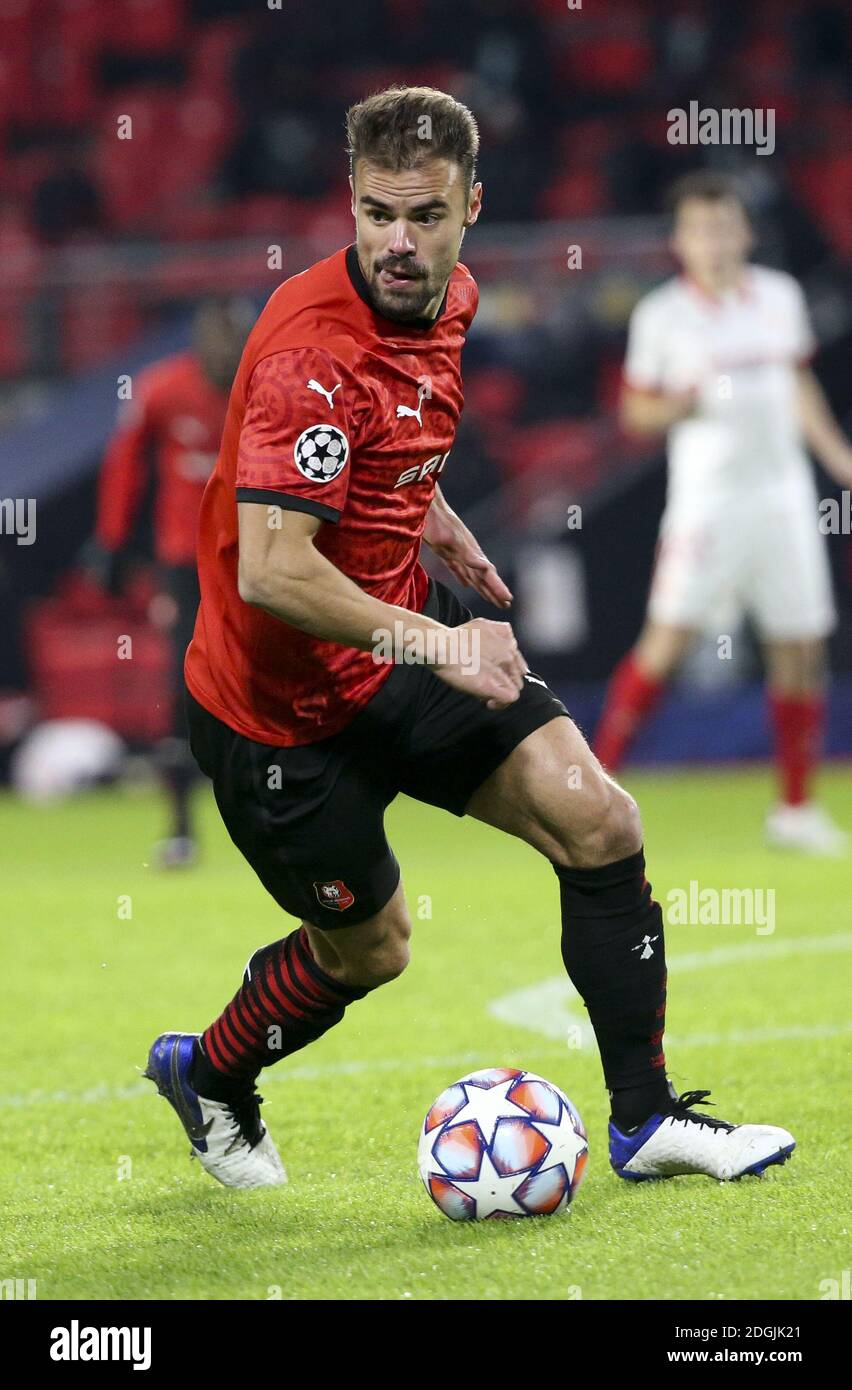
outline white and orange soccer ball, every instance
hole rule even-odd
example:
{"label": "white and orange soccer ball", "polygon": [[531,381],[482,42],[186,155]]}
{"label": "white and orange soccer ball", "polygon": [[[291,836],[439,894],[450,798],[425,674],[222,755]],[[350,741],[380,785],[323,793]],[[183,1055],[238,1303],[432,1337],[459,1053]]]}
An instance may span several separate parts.
{"label": "white and orange soccer ball", "polygon": [[577,1109],[558,1087],[532,1072],[513,1068],[490,1068],[473,1072],[443,1091],[425,1117],[419,1143],[418,1166],[424,1185],[439,1209],[452,1220],[478,1220],[555,1214],[568,1209],[583,1178],[588,1156],[588,1137]]}

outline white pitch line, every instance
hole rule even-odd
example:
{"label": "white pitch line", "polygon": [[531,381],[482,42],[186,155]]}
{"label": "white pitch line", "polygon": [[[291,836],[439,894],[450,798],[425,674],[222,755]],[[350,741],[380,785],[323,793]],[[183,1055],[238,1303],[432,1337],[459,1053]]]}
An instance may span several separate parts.
{"label": "white pitch line", "polygon": [[[265,1090],[271,1083],[301,1082],[392,1071],[413,1072],[432,1068],[446,1070],[458,1068],[469,1069],[494,1065],[493,1055],[480,1052],[466,1052],[443,1057],[401,1058],[381,1058],[288,1066],[286,1060],[263,1074],[262,1083]],[[102,1101],[132,1099],[142,1096],[156,1097],[156,1091],[151,1081],[139,1081],[131,1084],[112,1086],[104,1083],[80,1090],[64,1089],[50,1092],[41,1090],[18,1094],[0,1095],[0,1108],[28,1108],[43,1104],[95,1104]],[[539,1046],[539,1050],[562,1052],[562,1048]]]}
{"label": "white pitch line", "polygon": [[[575,990],[565,975],[550,978],[500,997],[489,1004],[489,1012],[500,1021],[564,1044],[570,1039],[582,1049],[595,1046],[594,1035]],[[762,941],[673,956],[668,962],[668,973],[681,974],[756,960],[763,962],[799,956],[827,954],[852,950],[852,933],[836,933],[827,936],[786,941]],[[835,1025],[805,1025],[774,1029],[736,1030],[726,1033],[691,1034],[678,1039],[666,1034],[667,1045],[685,1046],[769,1041],[837,1036],[852,1031],[852,1023],[842,1023]]]}

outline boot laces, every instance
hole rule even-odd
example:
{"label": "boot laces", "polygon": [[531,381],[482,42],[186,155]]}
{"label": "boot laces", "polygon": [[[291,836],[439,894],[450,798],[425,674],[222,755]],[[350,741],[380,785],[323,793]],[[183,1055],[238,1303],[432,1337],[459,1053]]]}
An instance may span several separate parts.
{"label": "boot laces", "polygon": [[226,1150],[228,1154],[243,1141],[252,1149],[262,1140],[266,1131],[260,1120],[260,1107],[264,1099],[253,1086],[227,1101],[226,1106],[236,1131],[233,1139]]}
{"label": "boot laces", "polygon": [[[671,1114],[671,1118],[697,1123],[699,1127],[706,1126],[712,1129],[730,1131],[735,1127],[733,1125],[720,1119],[692,1109],[695,1105],[707,1101],[707,1097],[711,1094],[709,1090],[693,1090],[682,1093],[674,1102]],[[708,1104],[713,1105],[711,1100]]]}

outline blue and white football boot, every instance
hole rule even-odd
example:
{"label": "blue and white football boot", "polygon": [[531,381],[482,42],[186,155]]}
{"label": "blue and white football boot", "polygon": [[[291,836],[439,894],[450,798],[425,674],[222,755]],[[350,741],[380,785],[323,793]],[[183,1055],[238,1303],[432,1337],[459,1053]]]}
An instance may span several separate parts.
{"label": "blue and white football boot", "polygon": [[192,1145],[190,1156],[198,1159],[206,1170],[221,1183],[229,1187],[250,1188],[280,1185],[287,1182],[287,1175],[271,1136],[260,1120],[260,1106],[263,1099],[251,1084],[226,1103],[198,1095],[190,1083],[189,1076],[197,1034],[166,1033],[157,1038],[151,1046],[145,1076],[155,1082],[159,1093],[167,1099],[176,1112]]}
{"label": "blue and white football boot", "polygon": [[795,1140],[789,1132],[779,1127],[748,1124],[736,1126],[692,1109],[708,1097],[710,1091],[694,1090],[673,1098],[673,1108],[669,1114],[654,1114],[640,1126],[623,1134],[610,1119],[609,1130],[610,1162],[616,1173],[626,1180],[639,1181],[661,1179],[688,1174],[704,1174],[720,1181],[735,1180],[747,1174],[761,1175],[768,1166],[785,1163],[795,1149]]}

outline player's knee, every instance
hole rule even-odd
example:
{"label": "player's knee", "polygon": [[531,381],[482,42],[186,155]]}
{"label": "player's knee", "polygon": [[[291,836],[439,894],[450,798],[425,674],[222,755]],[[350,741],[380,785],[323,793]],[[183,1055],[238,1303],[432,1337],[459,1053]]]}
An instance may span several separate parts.
{"label": "player's knee", "polygon": [[564,843],[559,861],[567,866],[590,867],[611,863],[634,854],[642,847],[643,837],[640,813],[636,801],[610,778],[602,774],[591,786],[587,786],[584,801],[584,815]]}
{"label": "player's knee", "polygon": [[411,923],[407,913],[395,913],[391,921],[368,929],[365,934],[364,947],[352,961],[346,963],[346,973],[351,983],[372,989],[398,978],[409,964],[411,954],[410,949]]}
{"label": "player's knee", "polygon": [[374,950],[360,963],[358,983],[373,988],[390,982],[401,975],[410,961],[410,950],[407,942],[396,941]]}

